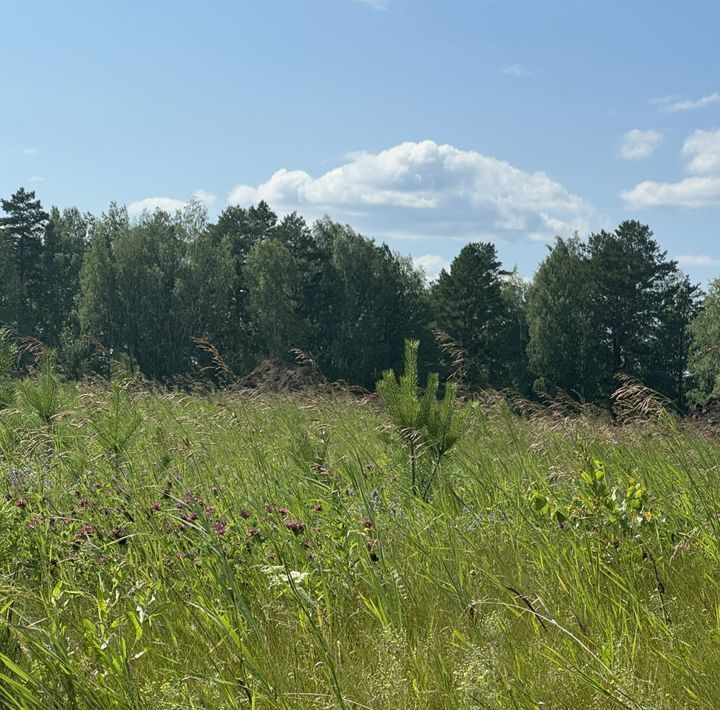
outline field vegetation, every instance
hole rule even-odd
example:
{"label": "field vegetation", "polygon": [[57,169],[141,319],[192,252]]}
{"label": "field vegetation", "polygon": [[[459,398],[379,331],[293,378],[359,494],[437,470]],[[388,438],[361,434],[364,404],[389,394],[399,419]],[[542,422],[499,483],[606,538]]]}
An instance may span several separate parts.
{"label": "field vegetation", "polygon": [[[403,420],[393,396],[412,393],[408,381],[387,375],[377,398],[330,391],[289,396],[155,391],[119,373],[108,383],[66,384],[46,365],[31,378],[6,385],[6,404],[0,415],[0,691],[2,707],[24,708],[642,708],[716,707],[720,701],[720,593],[718,533],[720,448],[714,436],[677,420],[645,389],[628,382],[616,398],[616,418],[565,401],[548,407],[490,394],[446,406],[436,399],[412,421]],[[450,433],[438,458],[438,432]]]}

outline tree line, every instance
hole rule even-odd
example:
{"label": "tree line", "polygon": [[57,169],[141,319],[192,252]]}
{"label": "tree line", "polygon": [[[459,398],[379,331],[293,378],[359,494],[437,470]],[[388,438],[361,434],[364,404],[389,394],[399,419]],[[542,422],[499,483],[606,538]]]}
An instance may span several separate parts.
{"label": "tree line", "polygon": [[405,339],[420,339],[422,363],[449,374],[458,367],[468,388],[508,389],[524,395],[563,392],[591,403],[607,404],[621,373],[636,378],[682,408],[717,395],[720,365],[720,281],[713,282],[705,295],[658,246],[648,225],[626,220],[613,231],[555,240],[530,283],[503,269],[492,243],[469,243],[432,284],[407,258],[326,217],[310,224],[295,212],[280,219],[264,201],[248,209],[230,205],[212,222],[202,204],[194,201],[173,215],[159,210],[132,219],[124,207],[113,204],[99,217],[73,208],[44,210],[35,193],[22,188],[0,203],[0,322],[22,336],[38,339],[53,350],[58,367],[71,379],[106,372],[110,359],[124,359],[130,368],[154,380],[171,382],[205,373],[210,355],[198,342],[210,344],[234,372],[243,375],[267,357],[288,358],[293,347],[310,354],[326,377],[372,388],[385,369],[400,367]]}

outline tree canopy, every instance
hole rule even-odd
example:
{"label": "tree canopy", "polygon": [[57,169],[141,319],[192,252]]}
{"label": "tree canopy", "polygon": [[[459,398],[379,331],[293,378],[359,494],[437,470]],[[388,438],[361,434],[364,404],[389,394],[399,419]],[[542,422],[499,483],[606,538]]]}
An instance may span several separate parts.
{"label": "tree canopy", "polygon": [[621,374],[632,376],[665,395],[681,408],[720,393],[720,311],[717,281],[705,298],[658,245],[649,227],[628,219],[614,230],[556,240],[530,282],[502,266],[492,243],[468,243],[431,284],[409,259],[326,217],[310,225],[296,212],[280,218],[265,201],[249,208],[230,206],[211,222],[202,204],[194,201],[173,215],[159,210],[131,218],[124,207],[113,204],[99,216],[54,207],[46,212],[34,193],[21,189],[0,203],[0,323],[21,336],[34,336],[54,349],[66,375],[77,377],[102,368],[109,357],[126,359],[130,367],[159,382],[198,376],[208,358],[194,340],[209,342],[238,375],[250,371],[264,357],[291,358],[294,348],[309,353],[326,376],[371,388],[386,369],[400,367],[405,339],[421,341],[422,361],[449,374],[461,360],[466,389],[507,389],[524,395],[564,393],[599,404],[607,404]]}

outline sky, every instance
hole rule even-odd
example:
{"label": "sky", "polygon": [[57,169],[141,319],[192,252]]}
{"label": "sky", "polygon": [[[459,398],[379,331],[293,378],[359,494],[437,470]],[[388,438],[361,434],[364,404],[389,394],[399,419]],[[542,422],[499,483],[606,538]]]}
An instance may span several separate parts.
{"label": "sky", "polygon": [[504,265],[530,278],[555,237],[612,229],[625,218],[648,223],[661,247],[695,280],[704,284],[720,274],[720,53],[717,48],[720,7],[716,0],[323,0],[126,0],[119,2],[37,0],[31,3],[3,3],[0,49],[0,196],[7,197],[21,185],[34,190],[45,206],[76,207],[99,214],[113,201],[127,205],[132,215],[158,206],[172,211],[194,198],[205,202],[212,218],[229,204],[248,206],[264,198],[279,215],[296,210],[310,220],[327,215],[413,258],[432,279],[470,241],[493,241]]}

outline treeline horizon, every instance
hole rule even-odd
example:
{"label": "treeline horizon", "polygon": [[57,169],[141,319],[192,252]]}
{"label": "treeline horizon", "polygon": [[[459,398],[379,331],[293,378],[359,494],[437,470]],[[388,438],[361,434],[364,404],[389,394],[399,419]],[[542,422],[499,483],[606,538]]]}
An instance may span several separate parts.
{"label": "treeline horizon", "polygon": [[326,377],[372,388],[386,369],[401,367],[404,340],[419,339],[423,368],[450,374],[460,369],[467,388],[509,390],[525,396],[563,392],[587,402],[607,406],[620,374],[632,377],[668,398],[681,410],[717,396],[720,371],[720,281],[714,281],[705,295],[661,249],[648,225],[626,219],[613,231],[555,240],[530,283],[503,269],[492,243],[468,243],[433,283],[406,257],[327,217],[309,224],[295,212],[280,219],[264,201],[250,208],[228,206],[211,222],[203,205],[194,201],[173,215],[158,209],[135,218],[115,202],[99,216],[73,208],[45,210],[34,192],[21,188],[0,204],[0,323],[22,337],[38,339],[53,351],[55,365],[70,379],[109,374],[110,360],[124,360],[130,369],[165,384],[207,376],[213,348],[237,375],[244,375],[269,356],[289,360],[294,348],[309,354]]}

